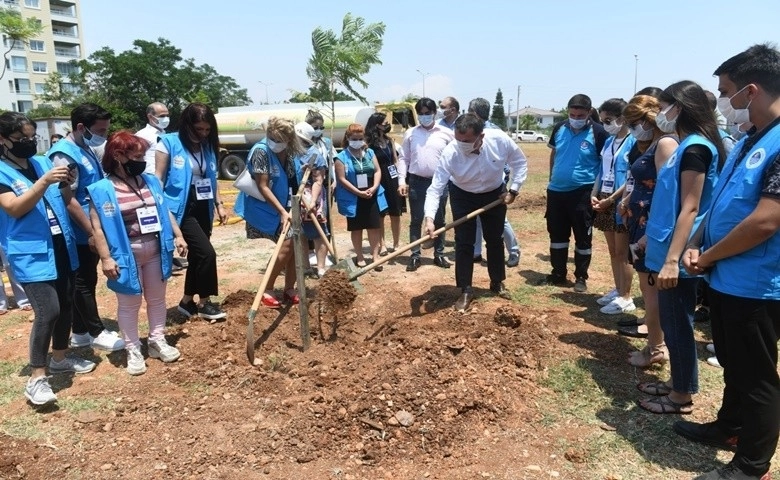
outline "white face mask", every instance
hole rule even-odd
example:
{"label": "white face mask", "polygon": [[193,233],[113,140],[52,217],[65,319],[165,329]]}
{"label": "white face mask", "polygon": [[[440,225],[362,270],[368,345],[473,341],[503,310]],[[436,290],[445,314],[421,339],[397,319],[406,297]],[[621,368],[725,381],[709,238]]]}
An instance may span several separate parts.
{"label": "white face mask", "polygon": [[434,115],[430,114],[425,114],[427,115],[418,115],[419,120],[420,124],[424,127],[429,127],[433,124],[434,120]]}
{"label": "white face mask", "polygon": [[667,119],[667,115],[673,106],[674,105],[670,105],[664,110],[658,113],[656,117],[656,125],[662,132],[667,133],[674,133],[676,129],[676,124],[677,118],[670,120]]}
{"label": "white face mask", "polygon": [[639,141],[645,141],[653,139],[653,129],[645,129],[643,124],[644,122],[633,128],[629,127],[629,131],[634,138]]}
{"label": "white face mask", "polygon": [[96,134],[92,133],[89,129],[85,127],[87,132],[92,136],[89,138],[83,136],[84,141],[87,146],[92,147],[98,147],[102,145],[102,144],[106,142],[106,138]]}
{"label": "white face mask", "polygon": [[161,129],[163,130],[167,128],[169,126],[170,122],[170,118],[168,117],[154,117],[157,122],[157,126]]}
{"label": "white face mask", "polygon": [[569,123],[572,128],[576,130],[582,129],[586,125],[587,121],[587,119],[574,119],[570,117],[569,118]]}
{"label": "white face mask", "polygon": [[609,125],[605,124],[603,126],[606,132],[610,134],[611,135],[617,135],[621,129],[623,125],[618,123],[617,120],[613,120]]}
{"label": "white face mask", "polygon": [[359,150],[363,148],[364,142],[363,140],[350,140],[349,143],[349,147],[354,150]]}
{"label": "white face mask", "polygon": [[314,129],[313,138],[319,138],[322,136],[323,132],[323,130],[318,129]]}
{"label": "white face mask", "polygon": [[747,86],[747,85],[730,97],[721,97],[717,99],[717,108],[724,116],[729,123],[734,123],[739,124],[749,122],[749,107],[752,102],[752,99],[745,108],[737,109],[733,108],[730,100],[743,91]]}
{"label": "white face mask", "polygon": [[275,153],[279,153],[283,151],[287,147],[287,143],[285,142],[275,142],[269,138],[267,138],[266,141],[268,146],[271,150],[271,151]]}
{"label": "white face mask", "polygon": [[467,156],[472,155],[475,148],[475,142],[467,142],[456,140],[457,147],[461,154]]}

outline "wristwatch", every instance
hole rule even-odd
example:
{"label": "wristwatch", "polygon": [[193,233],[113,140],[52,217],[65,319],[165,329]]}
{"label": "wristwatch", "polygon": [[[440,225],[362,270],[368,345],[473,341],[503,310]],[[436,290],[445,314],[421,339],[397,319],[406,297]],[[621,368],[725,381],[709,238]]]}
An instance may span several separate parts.
{"label": "wristwatch", "polygon": [[511,189],[507,191],[511,194],[515,197],[518,195],[518,191],[513,189]]}

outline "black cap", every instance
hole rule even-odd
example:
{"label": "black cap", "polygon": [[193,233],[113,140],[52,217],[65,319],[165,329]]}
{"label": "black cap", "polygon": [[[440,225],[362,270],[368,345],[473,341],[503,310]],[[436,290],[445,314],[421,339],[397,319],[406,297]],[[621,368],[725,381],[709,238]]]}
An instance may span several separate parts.
{"label": "black cap", "polygon": [[587,95],[583,94],[577,94],[570,99],[568,103],[567,108],[580,108],[590,110],[592,107],[591,99]]}

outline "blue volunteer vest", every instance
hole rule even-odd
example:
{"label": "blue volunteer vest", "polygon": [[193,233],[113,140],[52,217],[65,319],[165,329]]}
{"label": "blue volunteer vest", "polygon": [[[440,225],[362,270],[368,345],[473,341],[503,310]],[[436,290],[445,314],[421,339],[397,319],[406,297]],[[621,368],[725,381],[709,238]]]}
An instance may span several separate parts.
{"label": "blue volunteer vest", "polygon": [[[344,216],[350,218],[355,217],[356,213],[358,198],[337,181],[334,196],[338,208],[338,212]],[[357,185],[357,173],[353,165],[351,156],[345,147],[337,156],[344,166],[345,172],[345,178],[353,185]],[[376,193],[376,198],[380,213],[388,208],[385,196],[384,188],[380,185]],[[365,153],[367,159],[371,159],[375,156],[373,150],[367,149]],[[381,172],[375,172],[376,175]]]}
{"label": "blue volunteer vest", "polygon": [[[160,140],[165,146],[169,153],[168,169],[164,187],[164,195],[167,201],[169,210],[173,213],[178,223],[181,223],[187,203],[192,177],[192,168],[190,162],[190,154],[179,139],[179,132],[164,134]],[[210,148],[201,148],[204,155],[205,178],[210,179],[214,193],[218,187],[216,173],[216,155]],[[210,220],[213,221],[214,211],[214,199],[209,199],[209,210]]]}
{"label": "blue volunteer vest", "polygon": [[[754,211],[761,197],[764,174],[780,153],[780,124],[768,131],[743,157],[737,157],[748,137],[743,138],[734,148],[721,173],[721,180],[714,191],[712,205],[706,221],[705,235],[703,249],[707,249],[725,237],[738,224]],[[718,260],[709,274],[708,279],[710,286],[720,292],[740,297],[764,300],[780,300],[780,232],[776,232],[772,237],[749,250],[728,258]]]}
{"label": "blue volunteer vest", "polygon": [[[709,209],[713,190],[718,178],[717,170],[719,161],[717,149],[709,140],[698,134],[691,134],[680,143],[675,151],[658,172],[646,230],[647,242],[645,264],[652,271],[659,272],[665,262],[681,207],[680,188],[680,167],[682,155],[685,149],[692,145],[703,145],[709,149],[713,157],[706,176],[699,204],[699,213],[694,222],[691,232],[695,231],[699,225],[705,213]],[[679,277],[690,277],[681,265]]]}
{"label": "blue volunteer vest", "polygon": [[[614,167],[615,183],[614,188],[616,192],[621,187],[626,183],[629,169],[630,168],[628,156],[632,148],[636,141],[632,135],[628,134],[624,139],[619,148],[615,151],[614,158]],[[606,140],[602,153],[608,149],[611,149],[616,137],[613,135]],[[622,225],[623,221],[621,216],[616,209],[615,216],[615,220],[618,225]]]}
{"label": "blue volunteer vest", "polygon": [[[49,281],[57,279],[57,272],[53,246],[53,241],[46,209],[48,203],[61,228],[67,247],[71,268],[75,271],[79,266],[74,232],[57,183],[49,185],[44,195],[46,202],[41,199],[30,211],[19,218],[15,218],[4,212],[0,213],[0,241],[7,254],[8,261],[19,282],[24,283]],[[18,198],[34,185],[24,175],[0,161],[0,183],[9,186]],[[47,157],[36,156],[27,160],[33,166],[39,178],[54,166]]]}
{"label": "blue volunteer vest", "polygon": [[601,162],[600,153],[597,149],[593,126],[589,125],[575,135],[567,123],[557,130],[554,143],[555,153],[553,168],[548,187],[551,191],[564,192],[572,191],[584,186],[594,184]]}
{"label": "blue volunteer vest", "polygon": [[[109,248],[110,254],[119,267],[119,277],[115,279],[107,279],[107,286],[114,292],[130,295],[140,295],[142,290],[135,259],[131,247],[130,240],[119,209],[116,193],[113,183],[108,179],[104,179],[88,187],[88,191],[100,220]],[[162,229],[159,233],[159,237],[161,256],[161,271],[162,279],[166,280],[171,276],[174,245],[174,235],[167,207],[159,180],[151,174],[141,174],[155,199]]]}
{"label": "blue volunteer vest", "polygon": [[[252,226],[265,234],[272,235],[278,230],[281,218],[279,213],[273,205],[240,192],[234,208],[235,213],[243,218]],[[269,186],[273,194],[281,205],[286,207],[288,203],[290,194],[290,188],[286,172],[281,162],[275,153],[268,148],[265,138],[252,147],[247,155],[246,166],[251,171],[251,158],[256,149],[261,148],[268,154],[270,172],[269,177]]]}
{"label": "blue volunteer vest", "polygon": [[[77,166],[78,170],[78,183],[74,195],[84,211],[88,219],[89,217],[89,203],[87,197],[87,187],[101,179],[104,178],[104,173],[96,155],[94,158],[83,150],[76,144],[66,138],[52,146],[50,150],[45,155],[51,160],[55,154],[60,153],[69,156]],[[75,221],[73,227],[77,244],[85,246],[88,242],[88,236]]]}

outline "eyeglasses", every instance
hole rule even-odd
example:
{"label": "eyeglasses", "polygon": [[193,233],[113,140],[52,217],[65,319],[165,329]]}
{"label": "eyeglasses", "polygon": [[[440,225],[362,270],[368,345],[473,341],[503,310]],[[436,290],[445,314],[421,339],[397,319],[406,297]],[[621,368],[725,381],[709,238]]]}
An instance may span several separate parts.
{"label": "eyeglasses", "polygon": [[8,137],[12,142],[33,143],[37,143],[37,141],[41,138],[37,135],[35,135],[31,137],[24,137],[24,136],[13,138],[15,137]]}

